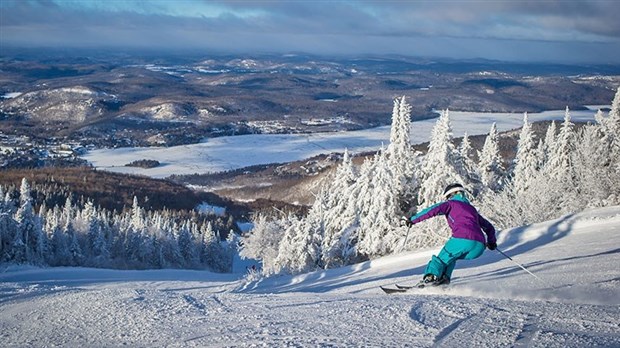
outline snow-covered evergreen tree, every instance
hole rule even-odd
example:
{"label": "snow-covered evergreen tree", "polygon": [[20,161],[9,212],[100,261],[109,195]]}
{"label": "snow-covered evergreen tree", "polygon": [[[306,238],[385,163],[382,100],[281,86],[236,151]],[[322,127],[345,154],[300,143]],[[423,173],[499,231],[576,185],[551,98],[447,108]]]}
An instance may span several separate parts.
{"label": "snow-covered evergreen tree", "polygon": [[620,89],[619,87],[612,102],[610,111],[607,117],[599,110],[595,118],[599,125],[599,129],[601,133],[602,141],[604,148],[602,150],[606,154],[608,163],[618,171],[620,171],[620,161],[617,159],[620,158]]}
{"label": "snow-covered evergreen tree", "polygon": [[555,151],[557,132],[557,127],[555,121],[552,121],[548,127],[545,136],[544,141],[541,143],[542,147],[539,151],[540,159],[539,157],[539,162],[541,166],[545,165],[549,162],[549,158],[552,156]]}
{"label": "snow-covered evergreen tree", "polygon": [[394,240],[387,235],[392,232],[399,222],[398,218],[401,213],[398,200],[400,189],[399,183],[395,180],[396,176],[389,164],[385,153],[381,150],[373,163],[370,184],[368,195],[369,201],[369,206],[361,216],[359,225],[360,235],[359,243],[357,249],[359,253],[368,257],[373,257],[386,254],[387,252],[395,249],[394,245],[389,244]]}
{"label": "snow-covered evergreen tree", "polygon": [[263,274],[268,275],[278,273],[282,270],[281,261],[277,259],[281,250],[288,250],[288,247],[283,247],[281,243],[289,242],[290,235],[286,235],[286,228],[300,221],[294,214],[289,214],[279,219],[269,219],[263,214],[257,214],[253,220],[254,225],[250,234],[245,237],[240,248],[240,255],[245,258],[259,259],[262,263],[262,270]]}
{"label": "snow-covered evergreen tree", "polygon": [[478,170],[483,186],[494,192],[498,192],[502,188],[504,177],[504,170],[502,158],[499,149],[499,137],[495,123],[493,123],[484,143],[482,150],[479,154],[479,159]]}
{"label": "snow-covered evergreen tree", "polygon": [[548,173],[555,177],[556,179],[570,174],[572,163],[571,155],[575,149],[575,142],[574,125],[571,120],[569,108],[567,106],[565,113],[564,121],[561,127],[552,153],[548,161]]}
{"label": "snow-covered evergreen tree", "polygon": [[25,178],[22,181],[20,189],[20,205],[15,215],[15,219],[18,225],[18,229],[22,235],[21,239],[25,245],[25,257],[28,262],[39,263],[43,262],[43,254],[45,251],[44,237],[42,231],[42,227],[37,217],[34,212],[34,210],[30,186]]}
{"label": "snow-covered evergreen tree", "polygon": [[404,95],[403,97],[394,99],[393,105],[392,120],[390,132],[390,143],[387,149],[387,153],[389,153],[391,164],[394,168],[401,166],[405,162],[409,160],[410,134],[410,120],[411,106],[406,101]]}
{"label": "snow-covered evergreen tree", "polygon": [[[9,192],[5,193],[0,185],[0,261],[9,261],[13,259],[15,252],[20,253],[20,251],[13,249],[14,242],[20,245],[19,241],[15,241],[16,234],[20,234],[21,243],[24,243],[21,239],[21,233],[18,228],[16,221],[13,218],[14,209],[12,201],[9,198]],[[25,258],[25,250],[22,250],[24,256],[19,258]],[[19,262],[26,261],[23,260]]]}
{"label": "snow-covered evergreen tree", "polygon": [[179,231],[178,242],[179,248],[184,261],[184,265],[190,268],[195,267],[198,263],[199,257],[199,253],[196,247],[196,242],[194,236],[191,231],[191,225],[189,221],[185,221],[181,226]]}
{"label": "snow-covered evergreen tree", "polygon": [[351,156],[349,156],[349,152],[345,149],[342,162],[335,171],[334,174],[329,176],[322,191],[324,198],[324,213],[323,217],[324,233],[321,243],[321,254],[322,260],[319,262],[326,267],[332,267],[337,264],[341,264],[341,250],[345,241],[342,237],[344,233],[355,221],[356,215],[350,216],[347,212],[355,211],[355,209],[351,210],[349,206],[351,204],[356,205],[351,198],[353,186],[357,179],[357,175],[353,165]]}
{"label": "snow-covered evergreen tree", "polygon": [[457,171],[463,180],[463,185],[468,188],[468,191],[474,195],[478,195],[482,190],[482,184],[477,172],[477,166],[472,158],[472,154],[474,150],[469,139],[467,132],[466,131],[457,150],[458,154]]}
{"label": "snow-covered evergreen tree", "polygon": [[54,207],[52,210],[48,210],[46,221],[46,225],[47,233],[50,237],[50,249],[49,264],[53,266],[66,266],[71,264],[71,258],[67,237],[64,232],[63,226],[61,225],[62,217],[62,212],[58,207]]}
{"label": "snow-covered evergreen tree", "polygon": [[72,221],[67,221],[63,229],[63,232],[69,242],[68,247],[70,258],[69,265],[73,266],[77,266],[81,265],[84,260],[84,257],[77,232],[74,227]]}
{"label": "snow-covered evergreen tree", "polygon": [[347,216],[352,217],[355,224],[354,228],[348,232],[347,240],[343,242],[352,246],[349,256],[349,261],[356,260],[352,262],[359,262],[367,259],[367,256],[359,252],[358,246],[360,241],[367,237],[364,236],[369,232],[368,226],[362,226],[361,220],[366,216],[370,215],[371,211],[374,191],[373,180],[375,173],[375,168],[377,163],[378,153],[371,158],[366,158],[360,168],[358,178],[352,189],[350,198],[353,205],[347,213]]}
{"label": "snow-covered evergreen tree", "polygon": [[305,244],[304,248],[307,255],[305,259],[307,263],[304,268],[307,270],[312,270],[318,268],[323,268],[323,259],[322,240],[324,239],[325,231],[325,217],[327,208],[326,204],[329,196],[327,188],[323,188],[316,196],[315,200],[305,219],[302,220],[302,233],[305,237],[301,243]]}
{"label": "snow-covered evergreen tree", "polygon": [[536,151],[536,145],[531,125],[528,121],[528,116],[526,112],[524,115],[523,124],[520,134],[517,146],[517,150],[512,169],[512,177],[513,189],[516,195],[519,195],[529,188],[530,182],[536,175],[539,168],[539,160]]}
{"label": "snow-covered evergreen tree", "polygon": [[214,271],[225,272],[229,266],[227,261],[223,255],[223,250],[220,243],[219,237],[213,227],[213,225],[210,221],[201,227],[200,233],[202,241],[201,242],[201,246],[200,259],[202,263],[210,266]]}
{"label": "snow-covered evergreen tree", "polygon": [[307,272],[323,266],[322,247],[322,242],[324,235],[324,219],[325,213],[326,191],[322,190],[316,197],[315,201],[309,211],[305,218],[297,219],[292,221],[293,223],[285,229],[284,238],[280,244],[277,256],[275,262],[275,267],[288,273],[298,273]]}
{"label": "snow-covered evergreen tree", "polygon": [[575,185],[576,175],[574,161],[574,155],[576,148],[576,140],[575,136],[574,125],[571,120],[569,108],[567,107],[565,113],[564,121],[560,129],[553,152],[550,157],[544,169],[545,175],[550,179],[547,184],[548,190],[558,195],[556,203],[561,206],[560,211],[565,212],[570,211],[579,204],[575,196],[579,193],[579,188]]}
{"label": "snow-covered evergreen tree", "polygon": [[578,206],[586,206],[597,207],[611,205],[619,203],[620,193],[620,188],[617,184],[620,180],[620,175],[613,167],[609,165],[609,158],[605,141],[601,134],[598,126],[586,125],[577,136],[575,152],[572,154],[576,181],[573,185],[579,187],[579,195],[575,198],[579,200]]}
{"label": "snow-covered evergreen tree", "polygon": [[394,100],[390,138],[390,143],[387,149],[387,158],[396,183],[399,197],[398,198],[401,209],[411,205],[418,187],[418,184],[415,177],[415,159],[411,147],[410,135],[411,121],[411,107],[406,101],[404,96]]}
{"label": "snow-covered evergreen tree", "polygon": [[431,205],[441,198],[443,190],[447,184],[457,182],[461,183],[465,180],[459,175],[457,168],[459,161],[459,155],[452,142],[453,139],[452,128],[449,116],[449,110],[444,110],[433,128],[427,152],[423,159],[420,179],[421,183],[418,200],[421,207],[426,207]]}

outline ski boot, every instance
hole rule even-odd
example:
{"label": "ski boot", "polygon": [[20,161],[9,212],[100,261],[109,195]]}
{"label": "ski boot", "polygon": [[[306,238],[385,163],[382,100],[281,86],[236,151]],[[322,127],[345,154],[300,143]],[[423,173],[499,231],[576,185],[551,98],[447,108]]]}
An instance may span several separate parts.
{"label": "ski boot", "polygon": [[424,275],[423,279],[418,282],[415,286],[418,288],[423,288],[426,286],[433,285],[434,282],[438,279],[435,275],[431,274],[427,274],[425,275]]}
{"label": "ski boot", "polygon": [[450,284],[450,278],[444,275],[442,275],[442,276],[435,280],[433,283],[434,286],[438,286],[442,285],[445,286]]}

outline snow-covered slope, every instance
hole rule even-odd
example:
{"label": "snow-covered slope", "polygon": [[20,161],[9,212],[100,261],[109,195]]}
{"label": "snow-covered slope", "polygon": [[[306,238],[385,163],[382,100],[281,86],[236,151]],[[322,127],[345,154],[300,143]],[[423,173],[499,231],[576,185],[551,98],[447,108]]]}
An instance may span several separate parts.
{"label": "snow-covered slope", "polygon": [[417,280],[433,250],[403,253],[348,267],[296,276],[282,276],[249,283],[240,274],[220,275],[207,272],[171,270],[143,271],[120,271],[73,268],[45,269],[17,267],[4,268],[0,274],[0,338],[2,346],[154,346],[239,347],[259,346],[284,347],[619,347],[620,341],[620,206],[592,210],[539,224],[502,231],[499,235],[499,248],[535,274],[535,278],[495,251],[488,251],[478,260],[459,262],[449,288],[416,290],[404,294],[386,295],[377,286],[398,283],[409,284]]}
{"label": "snow-covered slope", "polygon": [[88,120],[102,116],[104,113],[103,101],[116,101],[116,96],[94,90],[90,88],[82,86],[75,86],[66,88],[44,89],[16,95],[4,104],[5,111],[9,114],[24,114],[33,119],[46,122],[53,121],[59,121],[77,124]]}

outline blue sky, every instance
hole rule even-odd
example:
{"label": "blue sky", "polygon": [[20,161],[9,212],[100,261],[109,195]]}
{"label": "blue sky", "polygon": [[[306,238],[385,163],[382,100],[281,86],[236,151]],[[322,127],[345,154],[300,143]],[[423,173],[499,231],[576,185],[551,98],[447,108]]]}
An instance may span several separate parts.
{"label": "blue sky", "polygon": [[563,0],[475,1],[411,1],[369,0],[365,1],[287,0],[256,1],[246,0],[210,1],[202,0],[0,0],[0,48],[14,46],[37,47],[66,47],[156,49],[175,51],[186,49],[202,49],[206,52],[273,53],[303,52],[328,55],[398,54],[427,57],[444,57],[460,59],[481,58],[514,61],[540,61],[620,64],[620,1],[612,0],[594,1]]}

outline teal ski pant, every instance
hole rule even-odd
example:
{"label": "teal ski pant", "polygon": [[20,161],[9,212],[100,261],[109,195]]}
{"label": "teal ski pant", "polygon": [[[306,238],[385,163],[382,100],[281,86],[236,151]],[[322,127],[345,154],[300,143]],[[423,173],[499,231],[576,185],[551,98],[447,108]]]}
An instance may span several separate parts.
{"label": "teal ski pant", "polygon": [[436,257],[434,254],[427,266],[424,275],[432,274],[439,278],[443,275],[450,279],[457,260],[462,259],[475,259],[482,255],[485,249],[485,244],[478,241],[460,238],[450,238]]}

